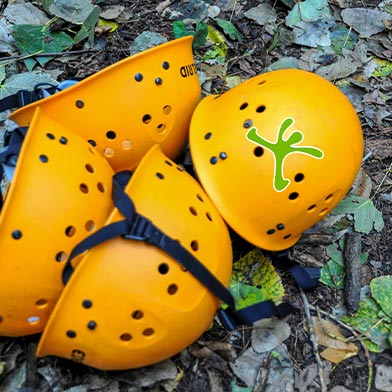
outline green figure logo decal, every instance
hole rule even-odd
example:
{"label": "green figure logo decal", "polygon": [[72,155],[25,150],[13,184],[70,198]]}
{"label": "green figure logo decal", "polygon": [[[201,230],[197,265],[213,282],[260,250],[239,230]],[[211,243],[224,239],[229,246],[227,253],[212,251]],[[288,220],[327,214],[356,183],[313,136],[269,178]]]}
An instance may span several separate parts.
{"label": "green figure logo decal", "polygon": [[278,193],[283,191],[290,185],[290,180],[284,177],[284,163],[287,156],[296,153],[304,154],[317,159],[322,159],[324,155],[323,151],[315,147],[305,146],[297,146],[305,138],[302,132],[298,130],[294,130],[284,139],[284,134],[288,128],[292,126],[294,122],[293,118],[289,117],[284,119],[280,126],[276,141],[272,142],[264,138],[257,133],[257,129],[254,127],[249,130],[246,135],[247,139],[252,142],[269,150],[273,154],[274,160],[274,177],[273,184],[274,188]]}

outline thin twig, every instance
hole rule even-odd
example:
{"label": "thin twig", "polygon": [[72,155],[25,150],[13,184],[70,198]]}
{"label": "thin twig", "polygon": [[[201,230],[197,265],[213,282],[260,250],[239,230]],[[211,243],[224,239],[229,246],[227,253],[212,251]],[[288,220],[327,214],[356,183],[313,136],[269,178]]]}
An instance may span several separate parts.
{"label": "thin twig", "polygon": [[324,381],[324,375],[322,362],[318,352],[318,346],[315,335],[313,325],[310,312],[310,305],[306,296],[303,290],[299,287],[300,292],[300,296],[302,301],[305,313],[307,325],[309,333],[309,337],[313,348],[313,353],[315,357],[318,369],[318,374],[320,382],[321,392],[327,392],[327,388]]}
{"label": "thin twig", "polygon": [[[24,59],[36,56],[41,57],[54,57],[71,55],[75,55],[92,52],[97,52],[100,50],[96,49],[85,49],[83,50],[76,50],[63,52],[43,53],[39,52],[27,55],[19,55],[4,57],[0,57],[0,61],[3,62],[1,61],[15,60]],[[1,63],[0,66],[2,65]]]}
{"label": "thin twig", "polygon": [[327,312],[322,310],[317,307],[312,306],[314,305],[309,305],[310,309],[317,312],[318,315],[322,314],[323,315],[334,321],[352,333],[357,339],[357,340],[361,345],[364,351],[365,356],[367,360],[368,370],[368,379],[367,388],[366,392],[369,392],[371,388],[373,376],[373,365],[368,348],[366,346],[363,342],[361,338],[362,334],[359,333],[353,328],[336,317]]}

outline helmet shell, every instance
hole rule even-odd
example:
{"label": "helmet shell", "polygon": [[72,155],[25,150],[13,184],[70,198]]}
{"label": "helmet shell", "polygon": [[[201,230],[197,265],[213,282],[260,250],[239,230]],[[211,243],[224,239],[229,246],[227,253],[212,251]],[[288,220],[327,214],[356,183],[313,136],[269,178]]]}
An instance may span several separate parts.
{"label": "helmet shell", "polygon": [[[100,369],[110,370],[134,368],[152,364],[174,355],[192,343],[210,326],[220,302],[210,291],[176,261],[155,246],[142,242],[118,237],[90,249],[71,276],[42,336],[37,352],[39,356],[54,355],[72,359]],[[214,206],[200,186],[191,176],[164,155],[158,146],[154,146],[143,159],[133,175],[125,190],[132,199],[138,212],[149,219],[166,234],[177,240],[217,277],[224,285],[228,286],[232,265],[231,243],[227,227]],[[107,223],[124,219],[116,208],[110,216]]]}
{"label": "helmet shell", "polygon": [[195,67],[192,51],[193,37],[187,36],[162,44],[118,62],[96,73],[73,86],[51,96],[21,108],[9,116],[20,126],[28,126],[35,110],[38,106],[49,117],[66,128],[77,133],[95,145],[98,151],[104,155],[115,171],[134,170],[138,163],[151,146],[158,143],[168,156],[174,158],[182,151],[188,140],[189,122],[194,109],[200,100],[201,89]]}
{"label": "helmet shell", "polygon": [[13,179],[6,195],[0,218],[0,336],[20,336],[41,332],[63,288],[62,275],[64,264],[74,246],[104,224],[113,206],[110,195],[111,194],[113,170],[104,158],[87,142],[78,135],[53,121],[37,108],[21,150]]}
{"label": "helmet shell", "polygon": [[197,107],[192,117],[190,129],[190,148],[197,175],[207,193],[229,225],[244,238],[258,247],[274,251],[286,249],[296,243],[304,231],[325,216],[347,193],[359,169],[363,152],[363,138],[360,122],[352,105],[340,90],[328,81],[315,74],[300,70],[288,69],[261,74],[246,81],[223,94],[204,98]]}

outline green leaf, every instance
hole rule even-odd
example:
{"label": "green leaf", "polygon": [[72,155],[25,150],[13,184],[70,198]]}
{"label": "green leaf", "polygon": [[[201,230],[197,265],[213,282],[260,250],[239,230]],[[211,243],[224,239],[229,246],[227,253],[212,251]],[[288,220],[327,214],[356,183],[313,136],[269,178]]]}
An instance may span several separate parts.
{"label": "green leaf", "polygon": [[377,231],[381,231],[384,226],[383,218],[381,213],[373,204],[372,200],[357,196],[351,195],[341,201],[331,212],[332,215],[347,214],[354,214],[354,229],[358,232],[368,234],[374,229]]}
{"label": "green leaf", "polygon": [[194,37],[193,47],[195,48],[202,47],[206,42],[209,29],[208,25],[203,23],[197,23],[196,27],[196,31]]}
{"label": "green leaf", "polygon": [[72,38],[63,32],[51,32],[48,27],[36,25],[14,25],[12,35],[15,40],[15,44],[23,55],[36,55],[35,60],[31,58],[25,60],[26,65],[30,71],[38,60],[42,66],[52,58],[48,56],[39,56],[40,53],[58,53],[70,48],[73,43]]}
{"label": "green leaf", "polygon": [[287,26],[292,27],[296,26],[300,21],[305,22],[314,21],[325,18],[326,16],[330,15],[329,5],[327,0],[306,0],[301,2],[297,2],[293,8],[288,14],[286,18],[286,22]]}
{"label": "green leaf", "polygon": [[386,276],[383,276],[375,278],[370,282],[371,293],[373,298],[378,304],[381,308],[387,317],[392,321],[392,278],[391,274]]}
{"label": "green leaf", "polygon": [[326,252],[329,257],[336,263],[341,266],[344,267],[344,258],[343,253],[341,249],[337,243],[333,243],[326,248]]}
{"label": "green leaf", "polygon": [[94,41],[94,31],[95,27],[98,22],[101,11],[100,7],[96,6],[95,6],[89,15],[85,20],[82,25],[79,31],[75,36],[72,43],[76,44],[80,42],[86,38],[88,38],[88,42],[92,45]]}
{"label": "green leaf", "polygon": [[89,0],[57,0],[49,6],[49,11],[50,13],[63,19],[68,22],[75,24],[83,24],[92,12],[94,7]]}
{"label": "green leaf", "polygon": [[333,288],[340,289],[344,288],[344,282],[345,270],[344,266],[338,264],[331,259],[323,266],[320,272],[320,282],[328,286]]}
{"label": "green leaf", "polygon": [[259,301],[270,300],[280,304],[284,295],[284,289],[280,278],[270,261],[260,250],[256,248],[233,264],[233,274],[230,286],[233,290],[233,295],[237,301],[241,302],[242,306],[247,306]]}
{"label": "green leaf", "polygon": [[241,34],[233,24],[232,22],[218,18],[215,19],[219,27],[221,27],[226,34],[233,40],[241,40],[242,38]]}
{"label": "green leaf", "polygon": [[179,38],[190,35],[194,35],[195,33],[196,32],[187,29],[185,23],[182,21],[174,21],[173,24],[173,33],[175,38]]}
{"label": "green leaf", "polygon": [[29,90],[33,90],[36,85],[41,83],[44,84],[48,84],[57,85],[57,81],[48,74],[33,71],[31,72],[25,72],[18,74],[13,75],[5,80],[0,86],[0,99],[4,98],[17,92],[24,89]]}
{"label": "green leaf", "polygon": [[379,316],[381,309],[377,302],[370,298],[371,299],[366,299],[360,302],[359,308],[356,314],[352,317],[348,316],[343,317],[342,320],[353,327],[357,330],[365,335],[368,339],[365,339],[364,342],[371,351],[376,352],[381,352],[386,348],[390,347],[389,343],[390,329],[391,325],[381,318]]}
{"label": "green leaf", "polygon": [[262,290],[253,286],[244,283],[236,282],[232,282],[229,287],[229,289],[233,296],[235,300],[236,304],[236,309],[241,309],[248,306],[264,300],[269,299],[264,297]]}
{"label": "green leaf", "polygon": [[352,29],[348,29],[346,26],[339,24],[333,30],[330,34],[331,41],[331,45],[337,54],[342,54],[342,49],[345,48],[351,50],[353,50],[358,39],[357,35]]}

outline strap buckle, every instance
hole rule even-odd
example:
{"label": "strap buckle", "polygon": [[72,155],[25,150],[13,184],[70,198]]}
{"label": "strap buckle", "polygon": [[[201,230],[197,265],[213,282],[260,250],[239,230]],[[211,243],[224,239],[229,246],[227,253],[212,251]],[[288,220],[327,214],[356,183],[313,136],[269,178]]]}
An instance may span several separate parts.
{"label": "strap buckle", "polygon": [[121,238],[140,241],[144,241],[150,244],[155,245],[161,248],[164,244],[166,236],[163,232],[159,229],[148,219],[140,215],[136,214],[135,215],[130,225],[129,225],[127,233],[123,234]]}

